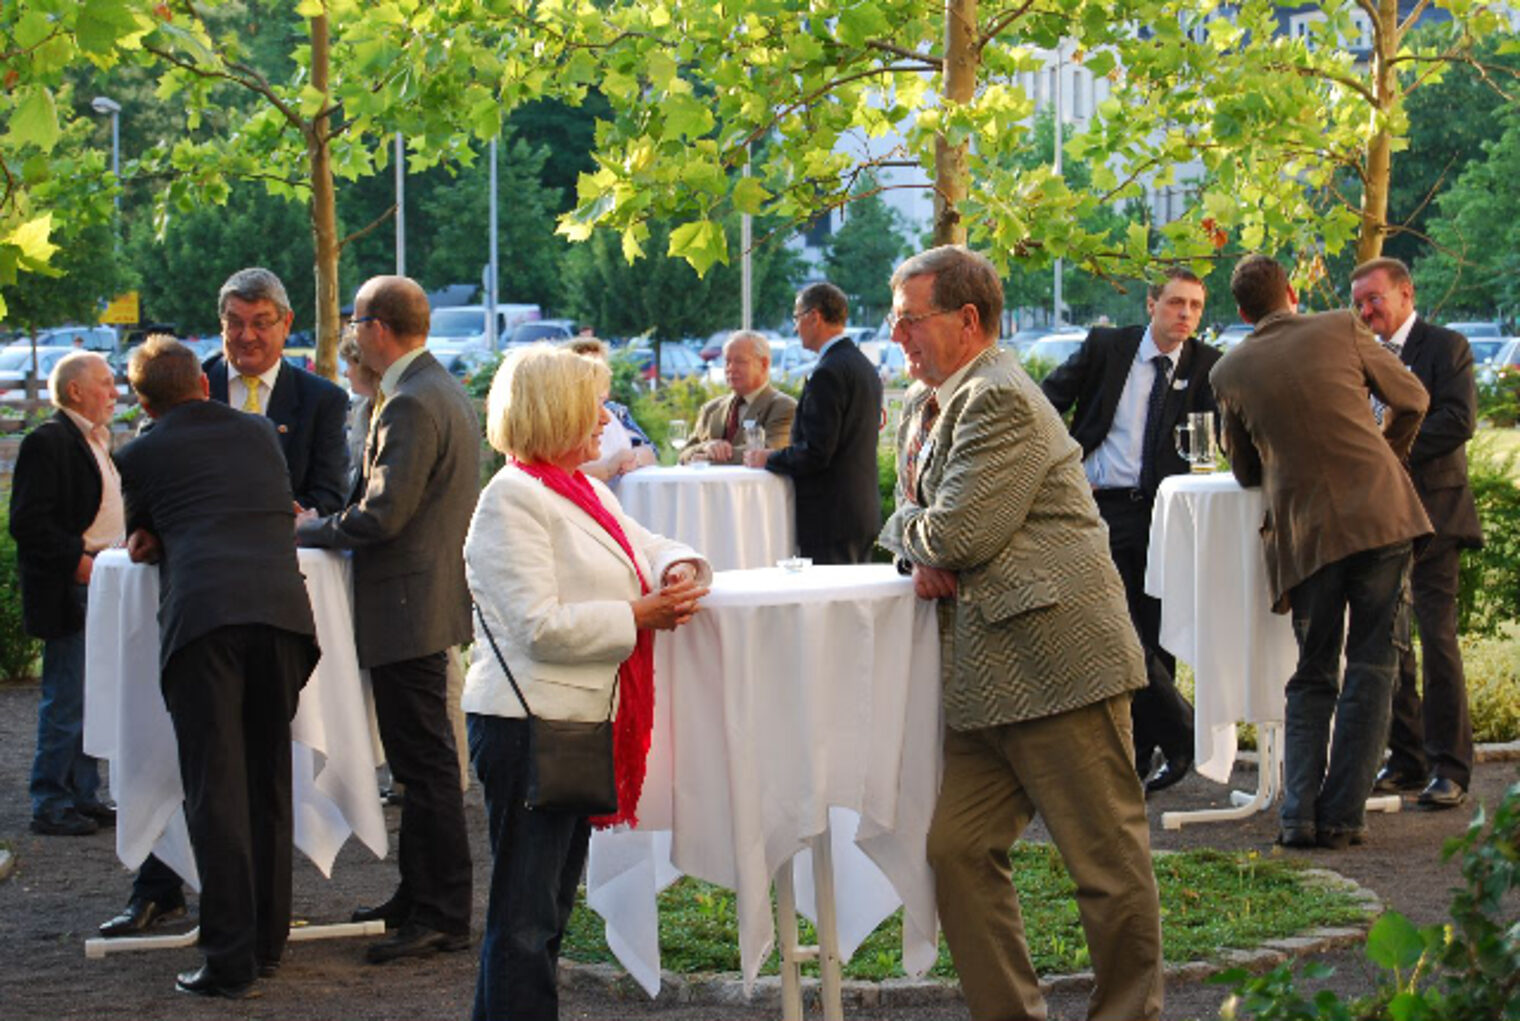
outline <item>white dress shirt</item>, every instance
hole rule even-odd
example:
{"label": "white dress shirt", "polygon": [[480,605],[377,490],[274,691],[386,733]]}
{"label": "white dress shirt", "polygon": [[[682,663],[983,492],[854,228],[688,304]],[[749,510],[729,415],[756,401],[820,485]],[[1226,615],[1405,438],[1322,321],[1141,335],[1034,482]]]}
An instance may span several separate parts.
{"label": "white dress shirt", "polygon": [[[1132,363],[1109,430],[1101,443],[1084,461],[1084,470],[1093,488],[1134,488],[1139,484],[1149,398],[1157,370],[1150,361],[1161,352],[1152,339],[1151,328],[1147,326]],[[1171,362],[1169,377],[1175,377],[1181,350],[1180,345],[1165,355]]]}

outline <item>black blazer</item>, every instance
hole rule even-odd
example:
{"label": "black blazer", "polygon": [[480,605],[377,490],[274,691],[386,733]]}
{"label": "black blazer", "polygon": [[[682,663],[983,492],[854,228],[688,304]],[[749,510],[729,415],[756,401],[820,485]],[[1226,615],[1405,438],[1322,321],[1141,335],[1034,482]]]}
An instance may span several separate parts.
{"label": "black blazer", "polygon": [[84,616],[72,595],[73,576],[84,550],[83,535],[99,512],[103,489],[101,472],[86,438],[74,423],[61,409],[29,433],[22,441],[13,472],[8,528],[16,541],[25,633],[44,640],[67,636],[83,628]]}
{"label": "black blazer", "polygon": [[1461,334],[1417,318],[1399,355],[1426,387],[1431,402],[1409,456],[1409,471],[1437,536],[1456,540],[1461,547],[1481,547],[1482,531],[1468,477],[1466,446],[1476,429],[1476,389],[1473,357],[1469,344]]}
{"label": "black blazer", "polygon": [[[1069,431],[1082,447],[1084,459],[1100,446],[1111,428],[1116,408],[1146,329],[1143,325],[1118,328],[1094,327],[1078,351],[1042,381],[1042,390],[1058,412],[1064,413],[1076,404]],[[1177,453],[1173,430],[1187,412],[1218,411],[1209,379],[1209,371],[1221,356],[1221,352],[1191,337],[1183,343],[1174,378],[1163,405],[1163,426],[1157,435],[1158,450],[1153,452],[1158,469],[1158,479],[1190,471],[1187,462]]]}
{"label": "black blazer", "polygon": [[[288,468],[292,491],[299,504],[325,515],[344,507],[348,493],[348,457],[345,436],[348,402],[346,393],[333,383],[281,360],[274,387],[269,394],[266,416],[275,424]],[[228,400],[228,368],[222,354],[216,354],[203,365],[210,384],[210,397],[225,404]]]}
{"label": "black blazer", "polygon": [[820,545],[857,540],[874,540],[881,527],[880,498],[877,464],[877,441],[882,415],[882,384],[874,367],[850,340],[841,338],[820,359],[803,388],[793,420],[789,445],[768,455],[766,469],[793,478],[796,502],[796,527],[799,544]]}
{"label": "black blazer", "polygon": [[296,634],[315,635],[313,617],[296,556],[291,488],[273,424],[262,416],[249,415],[214,401],[194,400],[168,409],[150,429],[117,451],[128,534],[141,527],[157,536],[161,543],[159,620],[162,665],[182,646],[221,627],[239,624],[267,624]]}

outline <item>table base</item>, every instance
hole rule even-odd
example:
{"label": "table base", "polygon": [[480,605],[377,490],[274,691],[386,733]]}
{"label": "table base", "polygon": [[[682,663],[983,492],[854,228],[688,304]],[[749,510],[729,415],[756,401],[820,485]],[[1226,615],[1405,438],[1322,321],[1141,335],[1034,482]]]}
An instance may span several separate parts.
{"label": "table base", "polygon": [[[186,948],[196,944],[199,933],[198,925],[184,933],[149,936],[107,938],[98,937],[85,940],[85,956],[90,959],[101,959],[112,953]],[[288,938],[289,943],[323,939],[385,935],[385,924],[382,920],[318,925],[302,925],[291,929]]]}
{"label": "table base", "polygon": [[817,945],[800,946],[792,860],[788,858],[775,875],[783,1021],[801,1021],[804,1015],[801,992],[801,965],[808,961],[819,961],[821,977],[821,1000],[825,1021],[843,1021],[841,964],[838,943],[830,828],[826,826],[822,833],[806,840],[811,855],[817,913]]}
{"label": "table base", "polygon": [[[1260,758],[1257,789],[1253,792],[1231,791],[1230,798],[1233,808],[1167,812],[1162,814],[1163,830],[1179,830],[1186,824],[1240,820],[1269,808],[1280,793],[1283,758],[1282,723],[1258,724],[1258,739]],[[1395,813],[1401,811],[1403,801],[1398,795],[1370,797],[1366,802],[1365,810],[1371,812]]]}

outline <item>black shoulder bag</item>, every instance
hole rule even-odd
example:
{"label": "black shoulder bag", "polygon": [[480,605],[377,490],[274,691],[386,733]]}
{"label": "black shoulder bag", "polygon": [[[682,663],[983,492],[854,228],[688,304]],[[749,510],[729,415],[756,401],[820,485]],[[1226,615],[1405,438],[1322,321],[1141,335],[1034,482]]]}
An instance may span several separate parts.
{"label": "black shoulder bag", "polygon": [[530,709],[487,624],[480,606],[476,602],[475,610],[485,636],[525,712],[528,726],[528,774],[524,804],[530,809],[593,816],[614,814],[618,806],[614,767],[611,697],[607,719],[593,722],[554,720],[535,715]]}

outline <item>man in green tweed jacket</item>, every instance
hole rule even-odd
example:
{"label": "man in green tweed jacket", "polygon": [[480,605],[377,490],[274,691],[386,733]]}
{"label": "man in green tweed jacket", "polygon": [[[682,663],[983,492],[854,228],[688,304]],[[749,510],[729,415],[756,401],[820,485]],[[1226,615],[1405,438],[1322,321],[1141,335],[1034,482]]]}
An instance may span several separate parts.
{"label": "man in green tweed jacket", "polygon": [[1014,356],[995,346],[1004,298],[997,272],[985,258],[960,246],[942,246],[910,258],[893,273],[892,331],[914,377],[900,433],[897,508],[879,539],[913,575],[918,595],[939,600],[944,716],[944,777],[928,839],[940,918],[973,1018],[1045,1018],[1045,1007],[1025,942],[1017,896],[1011,883],[1008,850],[1038,811],[1077,886],[1077,901],[1096,976],[1090,1018],[1155,1019],[1161,1015],[1162,981],[1159,911],[1142,790],[1134,768],[1129,695],[1147,684],[1142,654],[1074,439]]}

